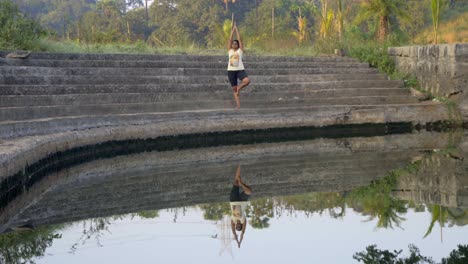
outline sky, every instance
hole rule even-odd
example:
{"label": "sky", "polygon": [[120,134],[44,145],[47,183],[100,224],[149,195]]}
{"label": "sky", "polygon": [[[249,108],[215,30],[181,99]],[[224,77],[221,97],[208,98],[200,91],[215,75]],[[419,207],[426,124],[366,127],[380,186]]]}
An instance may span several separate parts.
{"label": "sky", "polygon": [[[224,234],[229,234],[229,230],[222,227],[222,221],[217,222],[204,220],[202,211],[196,208],[190,208],[184,216],[179,215],[177,222],[173,223],[173,214],[162,210],[158,218],[148,219],[126,216],[121,220],[115,221],[100,239],[101,247],[94,237],[80,244],[83,228],[83,222],[75,223],[63,232],[63,239],[55,240],[52,246],[47,250],[44,258],[38,259],[37,263],[57,264],[90,263],[154,263],[162,261],[166,263],[245,263],[253,261],[265,263],[359,263],[351,257],[354,253],[363,251],[367,245],[377,244],[380,249],[403,249],[403,254],[408,254],[408,244],[415,244],[421,251],[422,255],[434,257],[438,261],[449,254],[460,243],[468,243],[468,227],[444,227],[443,232],[443,242],[440,236],[440,229],[437,224],[427,238],[423,238],[432,217],[428,212],[407,212],[401,229],[375,229],[377,220],[367,221],[367,217],[348,209],[343,219],[333,219],[328,214],[307,216],[301,212],[294,215],[271,219],[269,228],[258,230],[248,226],[240,250],[234,241],[222,239]],[[74,254],[69,254],[72,244],[79,242],[78,248]]]}

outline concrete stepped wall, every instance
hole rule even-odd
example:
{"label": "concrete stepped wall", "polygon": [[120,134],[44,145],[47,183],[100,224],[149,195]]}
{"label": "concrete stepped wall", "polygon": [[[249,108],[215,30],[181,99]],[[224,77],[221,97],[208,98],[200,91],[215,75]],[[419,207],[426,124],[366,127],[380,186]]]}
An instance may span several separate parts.
{"label": "concrete stepped wall", "polygon": [[416,46],[394,47],[388,49],[388,54],[393,57],[397,69],[401,72],[409,73],[413,75],[417,78],[422,89],[426,90],[434,95],[444,97],[455,96],[450,99],[457,101],[458,107],[461,112],[464,120],[468,120],[468,89],[468,43],[457,43],[455,44],[449,44]]}
{"label": "concrete stepped wall", "polygon": [[355,125],[399,122],[423,124],[449,119],[449,112],[445,106],[434,102],[420,102],[403,87],[403,82],[391,80],[368,65],[351,58],[335,57],[269,57],[247,56],[245,60],[252,84],[241,92],[242,109],[235,110],[230,86],[225,75],[227,56],[101,54],[68,54],[34,53],[27,59],[0,59],[0,179],[16,173],[27,164],[31,164],[54,152],[107,141],[137,138],[156,138],[161,136],[212,132],[312,126],[323,127],[334,125]]}

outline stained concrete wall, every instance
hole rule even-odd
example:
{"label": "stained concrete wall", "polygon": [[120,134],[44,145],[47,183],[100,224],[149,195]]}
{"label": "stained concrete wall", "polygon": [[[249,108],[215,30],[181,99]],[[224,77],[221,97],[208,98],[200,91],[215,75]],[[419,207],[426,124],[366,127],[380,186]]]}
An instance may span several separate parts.
{"label": "stained concrete wall", "polygon": [[228,201],[228,195],[237,165],[242,163],[241,176],[254,190],[255,198],[287,195],[311,192],[337,192],[350,190],[386,176],[390,170],[404,167],[408,162],[419,156],[422,151],[445,148],[452,137],[448,134],[423,132],[416,134],[391,135],[375,137],[328,139],[247,145],[228,146],[161,152],[150,152],[93,161],[50,174],[35,184],[0,210],[0,234],[11,227],[27,225],[37,226],[74,221],[96,217],[100,217],[167,208],[189,206],[204,203]]}
{"label": "stained concrete wall", "polygon": [[458,44],[435,45],[419,46],[391,47],[387,53],[393,57],[398,71],[406,73],[410,73],[416,76],[421,87],[435,95],[440,96],[451,96],[457,94],[462,95],[456,98],[466,121],[468,114],[468,43],[462,43]]}

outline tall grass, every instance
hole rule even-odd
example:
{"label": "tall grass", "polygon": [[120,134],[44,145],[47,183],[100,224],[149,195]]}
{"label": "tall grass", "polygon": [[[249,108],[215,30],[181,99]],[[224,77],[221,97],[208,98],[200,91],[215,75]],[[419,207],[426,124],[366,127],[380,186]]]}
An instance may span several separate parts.
{"label": "tall grass", "polygon": [[77,53],[106,53],[121,54],[125,53],[132,54],[188,54],[211,55],[219,55],[223,54],[224,50],[218,49],[206,49],[193,44],[185,46],[163,47],[154,47],[147,44],[145,42],[139,41],[135,43],[111,43],[107,44],[85,43],[78,43],[74,41],[56,41],[43,38],[33,50],[34,51]]}
{"label": "tall grass", "polygon": [[[141,41],[132,44],[124,43],[100,44],[78,43],[74,41],[56,41],[48,39],[41,39],[31,51],[69,53],[112,53],[117,54],[121,53],[140,54],[180,54],[203,55],[224,55],[227,53],[225,48],[207,48],[191,44],[183,46],[163,47],[160,46],[156,47],[149,45]],[[246,45],[246,54],[251,55],[291,56],[315,56],[319,54],[315,46],[311,45],[297,45],[296,41],[288,40],[281,40],[274,43],[256,43],[253,45]]]}

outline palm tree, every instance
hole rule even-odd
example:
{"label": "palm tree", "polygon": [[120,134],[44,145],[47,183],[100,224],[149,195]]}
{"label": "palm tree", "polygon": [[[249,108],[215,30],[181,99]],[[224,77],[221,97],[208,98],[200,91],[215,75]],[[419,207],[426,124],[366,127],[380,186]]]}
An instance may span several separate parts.
{"label": "palm tree", "polygon": [[333,19],[334,19],[334,15],[333,10],[332,10],[328,8],[328,0],[321,0],[321,6],[320,19],[321,19],[320,23],[320,27],[319,34],[321,38],[328,38],[331,32]]}
{"label": "palm tree", "polygon": [[336,14],[336,25],[339,37],[341,38],[344,30],[344,16],[343,9],[342,0],[338,0],[338,8]]}
{"label": "palm tree", "polygon": [[384,41],[389,33],[389,29],[390,17],[394,16],[398,18],[407,18],[408,16],[406,12],[406,0],[364,0],[361,4],[361,8],[356,18],[356,23],[360,23],[364,21],[372,18],[378,21],[378,40]]}
{"label": "palm tree", "polygon": [[432,0],[431,4],[432,18],[433,23],[434,39],[434,44],[438,44],[438,33],[439,21],[441,5],[441,0]]}
{"label": "palm tree", "polygon": [[298,31],[293,31],[292,33],[296,38],[298,40],[299,44],[302,44],[306,38],[306,34],[307,20],[301,13],[301,9],[299,7],[299,15],[297,18],[298,27]]}

